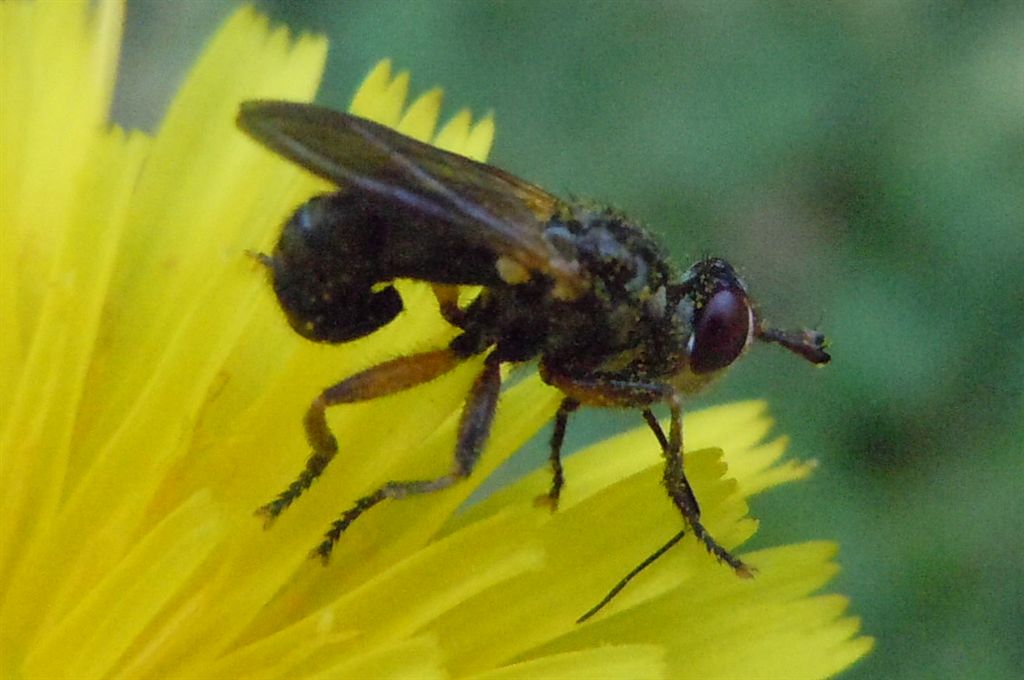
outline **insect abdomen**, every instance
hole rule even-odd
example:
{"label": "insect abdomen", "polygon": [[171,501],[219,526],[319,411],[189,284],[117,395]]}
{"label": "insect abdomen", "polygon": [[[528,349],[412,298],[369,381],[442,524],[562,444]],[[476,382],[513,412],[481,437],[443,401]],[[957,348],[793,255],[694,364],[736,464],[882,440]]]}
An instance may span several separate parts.
{"label": "insect abdomen", "polygon": [[352,205],[337,194],[314,197],[295,211],[284,227],[270,261],[274,289],[280,304],[293,328],[302,336],[318,342],[341,343],[369,334],[391,321],[402,310],[402,300],[392,286],[375,292],[372,286],[383,279],[378,262],[382,244],[372,223],[352,209]]}
{"label": "insect abdomen", "polygon": [[317,196],[300,207],[285,224],[270,261],[275,292],[293,328],[304,337],[318,342],[341,343],[367,335],[390,322],[403,308],[401,297],[392,286],[380,287],[400,277],[436,283],[467,285],[502,285],[492,249],[468,242],[463,231],[435,216],[427,222],[390,202],[356,191]]}

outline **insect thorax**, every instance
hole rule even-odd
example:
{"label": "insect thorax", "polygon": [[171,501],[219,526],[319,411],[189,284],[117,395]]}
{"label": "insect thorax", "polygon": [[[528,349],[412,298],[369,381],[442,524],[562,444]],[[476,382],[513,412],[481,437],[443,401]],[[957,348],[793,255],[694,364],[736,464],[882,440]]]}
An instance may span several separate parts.
{"label": "insect thorax", "polygon": [[675,373],[688,333],[677,312],[678,300],[671,299],[669,284],[679,278],[661,246],[642,228],[611,209],[577,205],[552,218],[545,227],[545,237],[562,257],[578,264],[591,283],[584,295],[572,300],[558,299],[547,281],[488,288],[471,310],[471,317],[478,318],[510,360],[524,360],[538,356],[572,374],[628,375],[637,378],[660,378]]}

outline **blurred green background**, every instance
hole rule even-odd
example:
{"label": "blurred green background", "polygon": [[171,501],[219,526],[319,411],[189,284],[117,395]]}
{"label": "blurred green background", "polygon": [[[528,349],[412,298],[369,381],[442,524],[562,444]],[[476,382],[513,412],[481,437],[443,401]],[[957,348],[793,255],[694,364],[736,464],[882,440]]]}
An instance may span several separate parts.
{"label": "blurred green background", "polygon": [[[764,520],[754,547],[818,538],[839,540],[843,570],[832,589],[847,594],[878,647],[847,678],[1017,678],[1024,667],[1024,601],[1021,556],[1024,432],[1024,6],[1019,2],[890,1],[840,2],[536,2],[260,0],[256,7],[296,29],[327,34],[332,47],[320,102],[342,108],[369,67],[385,55],[412,72],[414,91],[442,84],[448,114],[463,106],[497,113],[494,162],[557,193],[596,197],[625,209],[661,234],[682,265],[711,252],[736,263],[769,319],[786,327],[819,326],[832,340],[834,363],[817,371],[777,349],[760,346],[717,388],[693,404],[767,397],[794,455],[822,463],[813,479],[757,499],[752,511]],[[148,130],[155,126],[185,70],[235,2],[130,0],[115,120]],[[570,432],[570,447],[640,423],[634,413],[581,415]],[[545,433],[521,458],[520,466],[539,467],[546,457]]]}

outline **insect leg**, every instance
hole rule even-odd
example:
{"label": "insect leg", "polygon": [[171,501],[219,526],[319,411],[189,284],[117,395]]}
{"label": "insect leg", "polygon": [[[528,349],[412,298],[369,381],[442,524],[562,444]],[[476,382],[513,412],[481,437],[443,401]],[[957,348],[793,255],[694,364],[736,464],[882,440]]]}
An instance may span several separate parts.
{"label": "insect leg", "polygon": [[357,500],[355,504],[334,522],[322,541],[310,554],[326,561],[343,532],[362,514],[385,499],[395,499],[442,490],[468,476],[478,460],[491,429],[500,390],[500,359],[496,353],[491,353],[485,360],[484,367],[471,388],[460,418],[453,467],[448,474],[430,480],[396,481],[388,482],[372,493]]}
{"label": "insect leg", "polygon": [[635,567],[624,577],[595,605],[576,620],[577,624],[584,622],[593,616],[602,609],[637,576],[644,570],[669,550],[685,536],[685,531],[679,531],[667,542]]}
{"label": "insect leg", "polygon": [[443,284],[432,284],[431,288],[437,300],[442,317],[449,323],[455,327],[462,328],[465,320],[465,311],[458,306],[458,295],[459,291],[458,286]]}
{"label": "insect leg", "polygon": [[[666,462],[664,474],[664,483],[673,502],[679,509],[696,536],[702,541],[710,553],[733,568],[738,576],[752,578],[753,572],[750,567],[721,547],[708,533],[699,520],[700,512],[699,505],[683,470],[682,443],[682,412],[678,396],[674,394],[668,400],[671,412],[670,436],[666,437],[656,417],[648,407],[643,410],[643,417],[661,446]],[[583,623],[602,609],[637,576],[683,538],[685,531],[680,531],[635,567],[612,588],[598,603],[577,619],[576,623]]]}
{"label": "insect leg", "polygon": [[[666,437],[654,413],[649,409],[643,409],[643,416],[646,422],[658,441],[663,452],[669,451],[671,446],[670,442]],[[700,509],[699,504],[688,482],[683,473],[680,488],[680,493],[686,497],[686,505],[694,510],[691,514],[699,518],[700,514]]]}
{"label": "insect leg", "polygon": [[382,363],[356,374],[326,389],[312,402],[304,418],[306,437],[312,452],[298,478],[272,501],[260,507],[256,512],[268,525],[316,480],[338,451],[338,444],[326,421],[325,412],[329,406],[369,400],[402,391],[434,379],[455,367],[462,359],[449,349],[445,349],[403,357]]}
{"label": "insect leg", "polygon": [[674,394],[668,399],[671,417],[670,431],[666,447],[665,437],[657,420],[647,408],[643,414],[648,425],[662,444],[663,455],[665,459],[663,479],[670,498],[680,511],[698,539],[702,541],[708,551],[720,561],[732,567],[737,575],[746,578],[752,577],[753,573],[751,568],[719,545],[700,522],[700,509],[684,471],[682,437],[682,409],[678,395]]}
{"label": "insect leg", "polygon": [[548,505],[552,510],[556,509],[564,479],[561,461],[561,451],[569,415],[582,404],[609,407],[632,407],[643,406],[662,400],[671,392],[671,388],[662,384],[641,382],[625,378],[621,379],[609,376],[575,376],[562,372],[557,368],[541,362],[541,375],[544,381],[562,391],[565,395],[557,413],[551,443],[549,458],[553,474],[552,486],[548,494],[537,499],[538,504]]}
{"label": "insect leg", "polygon": [[568,397],[584,405],[621,408],[632,408],[645,407],[666,399],[674,392],[670,386],[656,382],[646,382],[606,375],[590,375],[578,376],[563,372],[554,366],[541,362],[540,369],[541,377],[546,383],[555,387]]}
{"label": "insect leg", "polygon": [[569,415],[579,407],[579,402],[571,398],[565,398],[561,403],[557,412],[554,428],[550,444],[549,460],[552,472],[552,484],[548,494],[537,497],[536,501],[538,505],[546,505],[553,512],[557,509],[561,490],[564,484],[564,478],[561,460],[561,451]]}
{"label": "insect leg", "polygon": [[[558,388],[570,398],[584,404],[608,407],[642,408],[643,417],[661,446],[665,463],[663,478],[668,494],[696,536],[716,558],[732,567],[738,576],[750,578],[753,574],[752,569],[719,545],[700,522],[700,508],[684,471],[683,460],[682,408],[679,396],[671,386],[655,382],[643,382],[608,375],[573,376],[560,371],[555,367],[542,362],[541,374],[544,381]],[[615,585],[601,601],[582,616],[577,622],[585,621],[606,605],[636,576],[681,539],[683,532],[679,532],[665,544],[644,560]],[[653,403],[667,402],[671,413],[671,427],[667,438],[650,407]]]}

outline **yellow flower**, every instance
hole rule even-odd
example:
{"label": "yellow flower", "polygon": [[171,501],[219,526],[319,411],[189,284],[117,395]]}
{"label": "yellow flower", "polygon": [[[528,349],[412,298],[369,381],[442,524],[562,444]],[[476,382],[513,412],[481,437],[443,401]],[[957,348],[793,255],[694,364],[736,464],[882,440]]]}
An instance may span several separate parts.
{"label": "yellow flower", "polygon": [[[6,2],[0,5],[3,105],[0,120],[0,273],[0,400],[0,674],[4,677],[703,677],[823,677],[849,666],[871,647],[838,595],[811,596],[835,573],[833,544],[812,542],[744,555],[761,573],[752,581],[738,580],[688,536],[587,624],[573,622],[621,576],[680,527],[681,520],[661,491],[658,447],[647,431],[628,433],[565,461],[568,482],[558,514],[533,508],[532,499],[548,487],[541,471],[461,514],[455,512],[480,480],[552,418],[559,396],[533,376],[505,391],[491,442],[472,480],[446,492],[381,505],[346,532],[327,569],[306,556],[332,518],[384,479],[435,475],[449,464],[458,409],[479,364],[472,362],[424,387],[331,413],[344,451],[323,477],[266,532],[251,513],[292,479],[306,457],[300,414],[321,387],[385,358],[442,345],[451,335],[423,286],[404,284],[407,313],[372,337],[333,348],[306,343],[287,328],[249,251],[267,249],[291,209],[326,186],[247,139],[232,123],[240,101],[255,98],[310,99],[315,93],[327,48],[321,38],[291,38],[249,9],[238,10],[211,41],[154,137],[109,128],[107,119],[124,9],[116,2]],[[809,466],[780,462],[784,441],[762,442],[770,426],[763,403],[741,403],[688,416],[688,471],[713,534],[730,549],[754,533],[745,499],[765,488],[805,476]],[[434,89],[406,107],[408,77],[382,63],[366,78],[351,110],[473,158],[486,157],[494,123],[461,112],[434,135],[442,95]]]}

